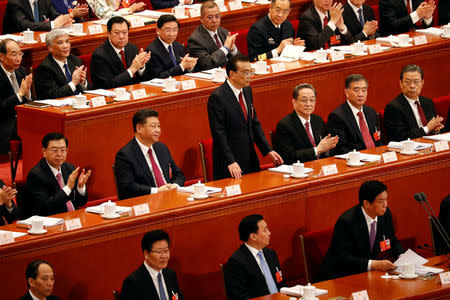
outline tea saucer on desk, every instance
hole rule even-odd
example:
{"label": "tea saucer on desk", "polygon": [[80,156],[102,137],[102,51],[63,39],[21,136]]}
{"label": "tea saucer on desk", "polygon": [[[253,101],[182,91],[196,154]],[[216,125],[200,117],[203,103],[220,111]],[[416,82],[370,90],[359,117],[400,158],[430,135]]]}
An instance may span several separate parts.
{"label": "tea saucer on desk", "polygon": [[360,53],[352,53],[353,56],[364,56],[369,54],[366,52],[362,52]]}
{"label": "tea saucer on desk", "polygon": [[450,35],[446,35],[442,34],[441,37],[444,38],[449,39],[450,37]]}
{"label": "tea saucer on desk", "polygon": [[353,164],[352,164],[348,162],[347,161],[347,166],[354,167],[359,167],[364,165],[364,162],[360,162]]}
{"label": "tea saucer on desk", "polygon": [[413,46],[413,44],[412,43],[404,44],[400,44],[395,42],[391,42],[392,46],[399,48],[404,48]]}
{"label": "tea saucer on desk", "polygon": [[115,219],[120,217],[120,214],[116,213],[114,215],[110,216],[106,216],[105,214],[101,214],[101,217],[107,219]]}
{"label": "tea saucer on desk", "polygon": [[314,60],[314,63],[325,63],[330,62],[328,59],[324,60],[316,60],[318,59]]}
{"label": "tea saucer on desk", "polygon": [[205,199],[209,197],[209,195],[205,194],[201,195],[195,196],[197,195],[193,195],[191,196],[195,199],[201,199],[199,200],[204,199]]}
{"label": "tea saucer on desk", "polygon": [[83,109],[90,108],[90,106],[89,105],[85,105],[83,106],[73,106],[74,109]]}
{"label": "tea saucer on desk", "polygon": [[[312,298],[315,300],[319,300],[319,298],[317,297]],[[300,300],[304,300],[306,298],[302,297],[301,296]]]}
{"label": "tea saucer on desk", "polygon": [[408,275],[400,274],[399,277],[403,279],[414,279],[418,277],[418,275],[416,274],[412,275]]}
{"label": "tea saucer on desk", "polygon": [[265,75],[271,73],[268,71],[264,71],[266,72],[255,72],[256,75]]}
{"label": "tea saucer on desk", "polygon": [[27,41],[21,41],[21,43],[26,44],[34,44],[39,42],[36,40],[32,40],[34,41],[25,42]]}
{"label": "tea saucer on desk", "polygon": [[83,32],[80,33],[70,32],[69,35],[72,36],[78,37],[87,35],[87,33]]}
{"label": "tea saucer on desk", "polygon": [[169,93],[171,92],[175,92],[179,91],[179,89],[167,90],[169,89],[164,89],[161,91]]}
{"label": "tea saucer on desk", "polygon": [[419,153],[420,152],[413,150],[415,151],[410,152],[406,152],[402,150],[401,152],[400,150],[400,154],[407,155],[415,155]]}
{"label": "tea saucer on desk", "polygon": [[37,235],[41,235],[47,233],[47,231],[48,230],[44,229],[41,231],[32,231],[31,229],[27,231],[29,234]]}
{"label": "tea saucer on desk", "polygon": [[291,174],[291,176],[292,178],[301,179],[308,177],[308,174],[304,174],[297,176],[293,174]]}

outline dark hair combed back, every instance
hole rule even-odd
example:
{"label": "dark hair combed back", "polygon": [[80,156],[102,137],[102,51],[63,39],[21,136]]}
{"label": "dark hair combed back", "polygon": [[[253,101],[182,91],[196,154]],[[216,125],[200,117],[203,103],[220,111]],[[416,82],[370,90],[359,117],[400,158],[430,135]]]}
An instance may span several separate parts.
{"label": "dark hair combed back", "polygon": [[111,32],[113,24],[119,24],[126,23],[129,30],[130,26],[130,25],[129,21],[124,18],[120,16],[115,16],[108,20],[107,25],[107,29],[109,33]]}
{"label": "dark hair combed back", "polygon": [[69,144],[68,141],[68,140],[64,135],[58,132],[54,132],[52,133],[48,133],[47,136],[46,134],[42,140],[42,147],[46,149],[47,148],[50,141],[65,139],[64,140],[67,148]]}
{"label": "dark hair combed back", "polygon": [[252,214],[254,215],[249,215],[243,218],[240,223],[239,226],[239,237],[241,241],[246,242],[247,242],[249,238],[251,233],[257,233],[258,231],[258,225],[257,223],[262,220],[263,220],[263,216],[258,214]]}
{"label": "dark hair combed back", "polygon": [[210,9],[216,7],[218,8],[218,5],[213,1],[208,0],[208,1],[203,2],[201,6],[200,11],[202,17],[204,16],[205,12],[206,9]]}
{"label": "dark hair combed back", "polygon": [[236,72],[237,70],[237,63],[240,62],[249,62],[249,58],[246,56],[242,54],[239,54],[232,56],[228,61],[226,65],[226,72],[228,77],[230,75],[230,71],[232,71]]}
{"label": "dark hair combed back", "polygon": [[27,267],[25,273],[27,284],[29,287],[28,279],[31,278],[36,279],[38,275],[38,270],[40,265],[42,264],[46,264],[50,266],[53,269],[49,262],[42,260],[35,260],[31,262],[30,262]]}
{"label": "dark hair combed back", "polygon": [[142,125],[145,124],[147,118],[150,117],[158,117],[158,112],[154,110],[150,109],[142,109],[138,111],[133,115],[133,124],[134,132],[136,132],[136,129],[138,124]]}
{"label": "dark hair combed back", "polygon": [[361,206],[363,205],[363,201],[366,200],[370,202],[372,204],[377,196],[382,193],[382,192],[387,191],[387,186],[381,182],[377,180],[373,180],[369,181],[365,181],[361,186],[359,190],[359,202]]}
{"label": "dark hair combed back", "polygon": [[7,44],[10,42],[18,43],[13,40],[9,38],[6,39],[2,40],[0,43],[0,53],[2,53],[6,55],[7,53]]}
{"label": "dark hair combed back", "polygon": [[141,243],[142,251],[147,250],[147,251],[151,251],[152,247],[155,242],[165,240],[168,244],[170,247],[170,241],[169,236],[167,232],[163,230],[152,230],[154,231],[147,232],[143,237]]}
{"label": "dark hair combed back", "polygon": [[164,14],[159,17],[157,21],[157,28],[161,29],[165,23],[172,22],[176,22],[179,27],[179,23],[175,16],[170,14]]}
{"label": "dark hair combed back", "polygon": [[[272,7],[274,5],[275,5],[277,0],[271,0]],[[290,6],[291,6],[291,0],[286,0],[288,1]],[[281,1],[283,0],[279,0]]]}
{"label": "dark hair combed back", "polygon": [[349,89],[352,82],[357,82],[362,81],[362,80],[366,82],[366,83],[368,87],[368,82],[366,78],[363,75],[359,74],[352,74],[348,76],[345,81],[345,88],[348,89]]}
{"label": "dark hair combed back", "polygon": [[405,65],[402,69],[400,74],[400,78],[402,81],[404,73],[409,72],[418,72],[421,76],[422,81],[424,76],[424,75],[423,71],[420,66],[413,64],[408,64],[410,65]]}
{"label": "dark hair combed back", "polygon": [[299,95],[299,91],[302,89],[311,89],[314,93],[315,96],[317,96],[316,90],[314,88],[311,84],[305,83],[303,83],[296,86],[293,91],[293,99],[295,99],[297,100]]}

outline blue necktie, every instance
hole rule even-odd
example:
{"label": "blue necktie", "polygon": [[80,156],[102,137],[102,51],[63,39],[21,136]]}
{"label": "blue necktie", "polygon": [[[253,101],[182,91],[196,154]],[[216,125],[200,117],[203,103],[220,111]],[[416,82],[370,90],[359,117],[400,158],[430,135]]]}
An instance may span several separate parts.
{"label": "blue necktie", "polygon": [[65,75],[69,83],[72,81],[72,76],[69,70],[67,63],[65,63],[64,66],[65,71]]}
{"label": "blue necktie", "polygon": [[359,10],[358,8],[359,17],[359,21],[362,27],[364,27],[365,24],[362,12],[362,11],[361,7]]}
{"label": "blue necktie", "polygon": [[270,294],[278,293],[278,290],[272,276],[269,268],[261,250],[257,254],[260,259],[261,266]]}
{"label": "blue necktie", "polygon": [[37,0],[35,0],[33,3],[34,12],[34,16],[35,22],[39,22],[40,20],[39,16],[39,12]]}
{"label": "blue necktie", "polygon": [[166,295],[164,291],[164,288],[162,280],[162,275],[160,272],[158,275],[158,284],[160,296],[160,300],[167,300]]}
{"label": "blue necktie", "polygon": [[172,45],[169,45],[168,48],[169,55],[175,67],[177,64],[177,62],[172,50]]}

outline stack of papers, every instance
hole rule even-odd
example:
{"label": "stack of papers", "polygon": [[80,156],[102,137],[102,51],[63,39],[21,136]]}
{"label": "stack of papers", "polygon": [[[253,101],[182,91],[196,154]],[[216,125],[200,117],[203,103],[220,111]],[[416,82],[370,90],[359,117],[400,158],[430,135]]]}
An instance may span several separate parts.
{"label": "stack of papers", "polygon": [[293,62],[299,60],[295,58],[282,57],[280,56],[281,57],[271,58],[271,61],[280,62]]}
{"label": "stack of papers", "polygon": [[[206,194],[210,194],[217,193],[222,191],[222,188],[213,187],[207,186],[205,186],[205,192]],[[191,193],[193,193],[193,185],[186,187],[178,187],[178,189],[176,189],[180,192]]]}
{"label": "stack of papers", "polygon": [[197,78],[211,80],[213,80],[213,74],[206,73],[208,72],[206,71],[201,71],[203,72],[190,73],[186,73],[185,76],[187,76]]}
{"label": "stack of papers", "polygon": [[[381,157],[380,155],[368,154],[364,153],[360,153],[360,160],[366,162],[376,162],[380,161]],[[342,155],[337,155],[334,157],[341,159],[346,159],[348,158],[348,154],[340,154]]]}
{"label": "stack of papers", "polygon": [[306,47],[302,46],[292,45],[286,45],[281,54],[281,57],[290,58],[292,58],[296,60],[300,59],[301,54],[302,54]]}
{"label": "stack of papers", "polygon": [[[414,141],[415,145],[414,149],[417,151],[427,149],[432,147],[434,145],[430,143],[422,143]],[[392,141],[388,143],[388,148],[393,148],[402,149],[403,147],[402,145],[403,141],[401,142],[396,142]]]}
{"label": "stack of papers", "polygon": [[431,275],[440,273],[444,271],[444,269],[434,268],[432,267],[422,266],[429,261],[422,257],[410,249],[408,249],[405,253],[400,256],[393,264],[398,267],[394,270],[399,273],[403,272],[400,267],[406,265],[415,264],[415,270],[416,274],[420,276]]}
{"label": "stack of papers", "polygon": [[450,132],[446,133],[437,135],[428,136],[424,136],[425,139],[428,139],[438,141],[445,141],[450,142]]}
{"label": "stack of papers", "polygon": [[153,79],[148,81],[141,82],[142,85],[152,86],[159,87],[163,88],[164,86],[164,79],[156,78]]}
{"label": "stack of papers", "polygon": [[14,239],[18,237],[20,237],[25,235],[28,233],[18,232],[12,231],[8,231],[0,230],[0,234],[4,234],[10,232],[12,233]]}
{"label": "stack of papers", "polygon": [[110,91],[105,89],[97,89],[95,90],[87,90],[83,92],[85,93],[94,94],[107,97],[115,97],[115,93],[114,91]]}
{"label": "stack of papers", "polygon": [[[390,35],[391,36],[385,37],[379,37],[375,40],[378,42],[387,42],[391,43],[398,44],[398,38],[399,37]],[[411,43],[413,39],[411,38],[409,38],[408,42]]]}
{"label": "stack of papers", "polygon": [[105,25],[106,27],[108,21],[110,20],[108,19],[98,19],[100,20],[95,20],[91,22],[98,24],[103,25]]}
{"label": "stack of papers", "polygon": [[149,18],[158,19],[160,16],[168,14],[172,14],[169,12],[156,11],[150,10],[145,10],[143,11],[134,13],[133,15]]}
{"label": "stack of papers", "polygon": [[7,39],[11,39],[17,42],[21,42],[23,40],[23,36],[19,35],[8,34],[4,35],[0,35],[0,40],[3,40],[9,38]]}
{"label": "stack of papers", "polygon": [[58,107],[67,106],[72,106],[74,98],[67,98],[63,99],[57,100],[50,99],[42,100],[37,100],[33,102],[43,103]]}
{"label": "stack of papers", "polygon": [[443,34],[443,29],[439,28],[429,27],[431,28],[423,29],[416,29],[416,32],[427,34],[431,35],[440,36]]}
{"label": "stack of papers", "polygon": [[[97,206],[88,207],[84,210],[87,212],[98,214],[103,214],[104,212],[104,204],[106,203],[103,203]],[[132,207],[130,207],[116,206],[116,213],[120,214],[125,213],[129,213],[132,209]]]}
{"label": "stack of papers", "polygon": [[[347,54],[352,54],[352,47],[347,45],[343,45],[345,46],[332,46],[330,49],[337,51],[341,51]],[[384,51],[389,49],[392,47],[382,46],[381,45],[381,50]],[[366,45],[364,45],[364,52],[367,52],[368,50],[368,46]]]}
{"label": "stack of papers", "polygon": [[64,219],[60,218],[47,217],[33,216],[25,220],[20,220],[16,222],[17,227],[25,228],[29,228],[31,225],[33,219],[38,217],[43,219],[44,224],[44,228],[46,228],[54,226],[61,225],[64,223]]}
{"label": "stack of papers", "polygon": [[[286,165],[284,164],[277,167],[270,168],[267,170],[274,172],[289,174],[291,174],[293,173],[293,169],[292,165]],[[313,169],[311,168],[304,167],[304,173],[308,173],[313,172]]]}
{"label": "stack of papers", "polygon": [[[285,294],[298,297],[302,297],[303,295],[303,286],[299,285],[297,285],[293,287],[284,287],[280,289],[280,292]],[[328,293],[328,291],[324,289],[320,289],[316,288],[315,291],[315,296],[318,296],[323,295]]]}

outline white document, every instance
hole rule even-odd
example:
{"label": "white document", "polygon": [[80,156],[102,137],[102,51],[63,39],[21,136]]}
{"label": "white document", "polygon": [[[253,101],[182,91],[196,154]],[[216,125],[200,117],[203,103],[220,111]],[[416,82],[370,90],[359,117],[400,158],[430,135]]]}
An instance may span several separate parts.
{"label": "white document", "polygon": [[72,106],[74,98],[67,98],[59,100],[48,99],[42,100],[37,100],[33,102],[43,103],[58,107],[67,106]]}
{"label": "white document", "polygon": [[429,27],[431,28],[423,29],[416,29],[416,32],[426,34],[438,36],[441,36],[443,33],[443,29],[439,28]]}
{"label": "white document", "polygon": [[149,10],[145,10],[143,11],[134,13],[133,15],[145,17],[150,18],[157,19],[161,16],[167,14],[172,14],[169,12],[165,12]]}
{"label": "white document", "polygon": [[105,89],[98,89],[94,90],[88,90],[84,91],[84,93],[100,95],[101,96],[111,97],[115,97],[115,93],[114,91],[110,91]]}
{"label": "white document", "polygon": [[[281,293],[289,295],[298,297],[302,297],[303,295],[303,286],[301,285],[297,285],[293,287],[284,287],[280,289],[280,291]],[[328,293],[328,290],[315,288],[315,295],[318,296],[323,295]]]}
{"label": "white document", "polygon": [[191,73],[186,73],[185,76],[187,76],[197,78],[211,80],[213,80],[213,75],[211,74],[209,74],[205,71],[201,72]]}
{"label": "white document", "polygon": [[413,264],[417,266],[420,266],[428,262],[428,260],[422,257],[409,248],[408,250],[399,257],[394,263],[394,265],[398,267],[401,266],[409,264]]}
{"label": "white document", "polygon": [[[416,151],[421,150],[427,149],[432,147],[434,145],[430,143],[422,143],[414,141],[415,145],[414,148]],[[402,149],[402,145],[403,141],[402,142],[398,142],[391,141],[388,145],[389,148],[393,148]]]}
{"label": "white document", "polygon": [[20,237],[26,235],[27,235],[27,233],[19,232],[12,231],[8,231],[0,230],[0,234],[8,233],[8,232],[12,233],[14,239],[18,237]]}
{"label": "white document", "polygon": [[[100,214],[104,213],[104,206],[106,202],[96,206],[88,207],[84,210],[87,212],[98,214]],[[116,213],[120,214],[122,213],[126,213],[131,211],[132,207],[116,206]]]}
{"label": "white document", "polygon": [[301,55],[305,49],[305,47],[304,46],[294,45],[286,45],[283,50],[280,56],[282,57],[291,58],[296,59],[294,60],[299,60]]}
{"label": "white document", "polygon": [[[368,154],[364,153],[360,153],[360,160],[366,162],[375,162],[380,161],[381,157],[380,155]],[[346,154],[337,155],[334,157],[341,159],[347,159],[348,157],[348,153]]]}
{"label": "white document", "polygon": [[450,142],[450,132],[447,132],[447,133],[435,135],[429,136],[424,136],[425,139],[428,139],[438,141],[445,141]]}
{"label": "white document", "polygon": [[[284,164],[277,167],[273,167],[268,169],[270,171],[275,172],[288,174],[292,174],[293,173],[293,169],[292,165],[286,165]],[[304,167],[304,173],[308,173],[313,172],[313,169],[311,168]]]}
{"label": "white document", "polygon": [[[64,219],[60,218],[46,217],[41,217],[39,216],[39,218],[42,218],[44,222],[44,228],[52,227],[54,226],[61,225],[64,223]],[[31,226],[32,220],[38,216],[33,216],[25,220],[20,220],[16,222],[17,227],[26,228],[30,228],[27,226]]]}
{"label": "white document", "polygon": [[423,266],[416,266],[415,269],[415,273],[420,276],[431,275],[438,274],[444,271],[444,269],[437,268],[425,266],[421,265]]}
{"label": "white document", "polygon": [[[222,191],[222,188],[213,187],[209,186],[205,186],[205,192],[206,194],[210,194],[217,193]],[[176,189],[180,192],[191,193],[193,193],[193,185],[185,187],[178,187],[178,189]]]}
{"label": "white document", "polygon": [[17,42],[22,42],[23,38],[23,36],[21,35],[6,34],[4,35],[0,35],[0,40],[9,39],[11,39]]}
{"label": "white document", "polygon": [[284,57],[278,57],[274,58],[271,58],[271,61],[282,62],[293,62],[298,60],[299,59]]}
{"label": "white document", "polygon": [[153,79],[148,81],[141,82],[142,85],[150,86],[161,87],[163,88],[164,86],[164,79],[156,78]]}
{"label": "white document", "polygon": [[[376,38],[376,41],[379,42],[386,42],[391,43],[398,44],[398,37],[396,36],[391,36],[393,35],[386,37],[380,37]],[[413,39],[411,38],[409,38],[408,43],[412,43]]]}
{"label": "white document", "polygon": [[92,22],[96,24],[104,25],[106,26],[108,21],[110,20],[108,19],[100,19],[92,21]]}
{"label": "white document", "polygon": [[312,52],[303,52],[300,58],[302,60],[308,61],[312,61],[316,59],[317,57],[316,53]]}

